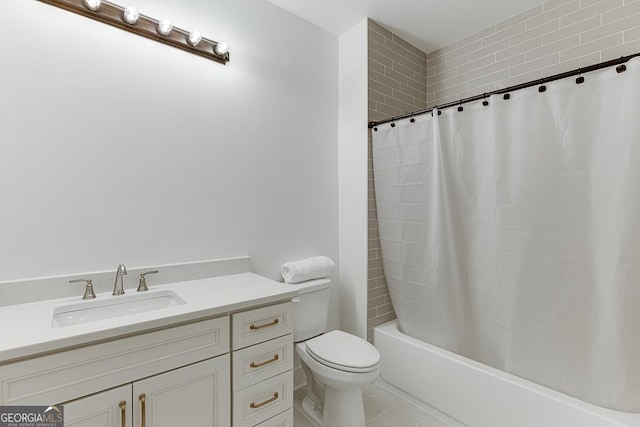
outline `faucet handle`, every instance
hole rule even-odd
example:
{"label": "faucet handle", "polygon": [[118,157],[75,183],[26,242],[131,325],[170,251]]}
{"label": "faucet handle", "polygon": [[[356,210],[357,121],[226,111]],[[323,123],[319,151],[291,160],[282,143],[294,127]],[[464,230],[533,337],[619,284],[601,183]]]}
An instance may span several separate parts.
{"label": "faucet handle", "polygon": [[146,282],[146,277],[144,277],[148,274],[155,274],[159,272],[158,270],[152,270],[154,271],[149,271],[140,274],[139,284],[137,290],[137,292],[143,292],[148,290],[148,288]]}
{"label": "faucet handle", "polygon": [[92,279],[77,279],[69,281],[69,283],[74,283],[85,282],[86,284],[85,292],[82,299],[84,300],[95,299],[96,297],[95,293],[94,292],[92,283]]}

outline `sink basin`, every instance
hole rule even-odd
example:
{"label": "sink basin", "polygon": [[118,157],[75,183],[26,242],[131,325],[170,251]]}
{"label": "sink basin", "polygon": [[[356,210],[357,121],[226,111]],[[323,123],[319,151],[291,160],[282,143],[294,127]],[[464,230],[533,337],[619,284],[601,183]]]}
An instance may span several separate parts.
{"label": "sink basin", "polygon": [[185,301],[172,291],[159,291],[159,292],[131,295],[133,296],[110,296],[101,300],[95,300],[69,305],[59,306],[54,309],[51,326],[55,328],[60,327],[65,327],[134,314],[168,308],[185,304]]}

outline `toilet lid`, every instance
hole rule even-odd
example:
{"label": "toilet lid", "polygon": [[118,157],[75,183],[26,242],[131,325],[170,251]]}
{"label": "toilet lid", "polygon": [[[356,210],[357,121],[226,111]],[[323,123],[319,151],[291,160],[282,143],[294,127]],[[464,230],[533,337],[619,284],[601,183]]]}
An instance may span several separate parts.
{"label": "toilet lid", "polygon": [[355,372],[366,372],[374,370],[378,365],[380,358],[379,353],[375,347],[368,342],[356,336],[337,330],[335,330],[312,339],[306,342],[307,350],[310,355],[319,362],[337,369]]}

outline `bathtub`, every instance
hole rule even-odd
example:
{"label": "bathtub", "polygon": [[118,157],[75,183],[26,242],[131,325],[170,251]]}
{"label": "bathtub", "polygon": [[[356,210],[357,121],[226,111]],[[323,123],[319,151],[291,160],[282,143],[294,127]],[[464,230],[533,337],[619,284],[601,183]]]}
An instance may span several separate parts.
{"label": "bathtub", "polygon": [[472,427],[607,427],[617,426],[640,427],[640,414],[619,412],[599,407],[482,364],[405,335],[398,330],[397,320],[374,328],[374,342],[381,355],[381,377],[386,382],[463,424]]}

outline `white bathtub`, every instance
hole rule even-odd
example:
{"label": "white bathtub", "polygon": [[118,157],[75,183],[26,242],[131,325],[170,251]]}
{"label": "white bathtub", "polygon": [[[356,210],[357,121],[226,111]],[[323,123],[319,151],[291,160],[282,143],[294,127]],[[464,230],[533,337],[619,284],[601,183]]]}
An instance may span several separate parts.
{"label": "white bathtub", "polygon": [[604,427],[617,426],[640,427],[640,414],[619,412],[599,407],[490,367],[402,334],[394,321],[374,329],[374,342],[381,355],[381,376],[384,381],[435,408],[463,424],[473,427]]}

